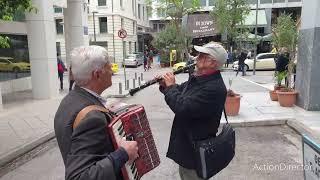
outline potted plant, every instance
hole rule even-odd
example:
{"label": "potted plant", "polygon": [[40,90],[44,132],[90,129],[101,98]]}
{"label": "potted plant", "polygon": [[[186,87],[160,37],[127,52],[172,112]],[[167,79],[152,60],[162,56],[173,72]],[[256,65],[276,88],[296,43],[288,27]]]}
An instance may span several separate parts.
{"label": "potted plant", "polygon": [[276,79],[276,83],[277,82],[275,86],[274,85],[274,89],[269,91],[269,94],[272,101],[278,101],[278,96],[276,91],[282,89],[280,88],[284,88],[284,86],[282,84],[283,79],[287,76],[287,71],[278,72],[276,71],[274,75]]}
{"label": "potted plant", "polygon": [[227,95],[225,105],[225,110],[227,115],[230,116],[235,116],[239,114],[240,106],[240,102],[241,96],[233,91],[234,90],[231,90],[232,81],[234,80],[230,79],[229,80],[229,88],[227,92]]}
{"label": "potted plant", "polygon": [[298,33],[297,28],[295,23],[292,19],[290,15],[285,14],[281,14],[277,19],[277,23],[274,29],[273,30],[273,39],[275,43],[275,44],[278,48],[276,49],[282,49],[282,53],[287,53],[288,59],[285,88],[281,88],[280,90],[277,90],[278,100],[280,105],[286,107],[291,107],[295,104],[296,100],[296,97],[298,93],[292,86],[292,76],[294,72],[294,65],[295,67],[294,61],[296,54],[297,45],[298,39]]}

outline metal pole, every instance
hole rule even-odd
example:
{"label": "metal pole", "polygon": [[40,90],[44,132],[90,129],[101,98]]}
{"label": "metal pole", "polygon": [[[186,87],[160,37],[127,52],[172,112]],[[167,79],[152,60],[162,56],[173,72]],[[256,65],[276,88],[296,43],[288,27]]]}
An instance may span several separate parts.
{"label": "metal pole", "polygon": [[97,12],[92,12],[93,14],[93,20],[94,34],[94,41],[96,44],[96,35],[95,22],[95,13]]}
{"label": "metal pole", "polygon": [[258,19],[258,6],[259,0],[256,0],[256,17],[255,32],[255,37],[254,46],[255,44],[254,57],[253,71],[253,75],[257,74],[256,73],[256,64],[257,48],[257,43],[256,45],[257,37],[257,31],[258,23],[257,25],[258,21],[257,23]]}
{"label": "metal pole", "polygon": [[142,78],[138,77],[138,85],[141,86],[141,79]]}
{"label": "metal pole", "polygon": [[141,81],[143,81],[143,73],[141,73]]}
{"label": "metal pole", "polygon": [[119,86],[119,93],[121,96],[122,92],[122,83],[120,81]]}
{"label": "metal pole", "polygon": [[111,1],[112,3],[112,17],[113,31],[113,37],[112,35],[113,39],[113,43],[112,41],[113,45],[113,61],[115,64],[115,35],[114,20],[114,9],[113,0]]}
{"label": "metal pole", "polygon": [[127,81],[126,72],[125,59],[125,54],[124,41],[122,37],[122,44],[123,48],[122,46],[123,50],[123,64],[122,62],[123,66],[124,74],[124,79],[126,83]]}
{"label": "metal pole", "polygon": [[137,72],[135,72],[135,79],[137,79]]}
{"label": "metal pole", "polygon": [[129,88],[129,80],[124,81],[126,82],[126,90],[129,90],[130,86]]}

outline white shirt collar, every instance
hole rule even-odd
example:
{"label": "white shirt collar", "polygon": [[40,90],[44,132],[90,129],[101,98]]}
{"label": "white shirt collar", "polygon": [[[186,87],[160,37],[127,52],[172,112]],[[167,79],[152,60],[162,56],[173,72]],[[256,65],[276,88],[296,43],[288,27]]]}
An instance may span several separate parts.
{"label": "white shirt collar", "polygon": [[89,89],[82,87],[80,87],[95,97],[106,107],[107,101],[107,100],[95,92]]}

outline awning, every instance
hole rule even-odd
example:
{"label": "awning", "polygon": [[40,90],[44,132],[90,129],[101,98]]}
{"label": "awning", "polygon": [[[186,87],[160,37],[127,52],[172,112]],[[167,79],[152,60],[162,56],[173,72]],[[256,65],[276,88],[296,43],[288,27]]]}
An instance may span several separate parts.
{"label": "awning", "polygon": [[[245,19],[244,25],[247,26],[255,26],[256,24],[256,10],[251,10],[247,17]],[[262,26],[267,26],[267,21],[266,14],[264,9],[260,10],[258,10],[258,12],[257,25],[261,27]]]}

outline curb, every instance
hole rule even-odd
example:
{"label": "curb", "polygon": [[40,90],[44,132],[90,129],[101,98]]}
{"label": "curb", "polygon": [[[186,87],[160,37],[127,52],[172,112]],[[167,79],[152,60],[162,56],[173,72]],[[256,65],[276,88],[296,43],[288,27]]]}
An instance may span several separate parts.
{"label": "curb", "polygon": [[55,134],[53,130],[48,132],[43,136],[38,138],[19,147],[17,147],[13,150],[7,153],[0,156],[0,167],[4,166],[5,165],[19,157],[23,155],[32,150],[38,146],[54,138],[55,136]]}

